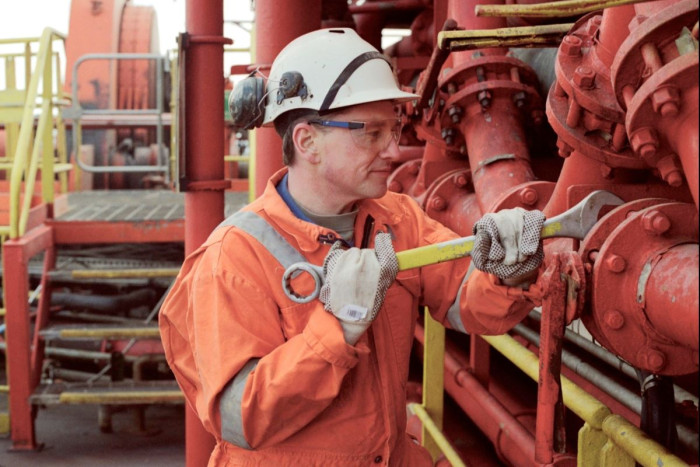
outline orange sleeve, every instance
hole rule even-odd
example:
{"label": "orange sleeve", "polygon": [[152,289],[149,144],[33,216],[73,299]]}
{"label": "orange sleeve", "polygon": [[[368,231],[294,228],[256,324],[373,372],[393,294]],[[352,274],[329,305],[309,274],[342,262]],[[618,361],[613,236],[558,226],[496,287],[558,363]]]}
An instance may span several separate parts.
{"label": "orange sleeve", "polygon": [[462,322],[467,332],[475,334],[494,335],[505,333],[518,323],[536,306],[541,304],[541,282],[542,270],[540,269],[536,282],[531,285],[528,290],[502,285],[497,277],[479,270],[474,270],[464,285],[460,300],[460,306]]}

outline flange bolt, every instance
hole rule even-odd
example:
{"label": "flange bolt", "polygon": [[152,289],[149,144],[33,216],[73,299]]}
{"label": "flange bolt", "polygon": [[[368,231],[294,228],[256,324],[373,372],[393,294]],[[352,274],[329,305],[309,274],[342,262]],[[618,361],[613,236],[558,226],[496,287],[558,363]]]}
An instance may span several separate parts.
{"label": "flange bolt", "polygon": [[619,311],[615,310],[611,310],[606,312],[604,316],[604,321],[607,326],[612,329],[617,330],[623,327],[625,323],[624,317]]}
{"label": "flange bolt", "polygon": [[668,231],[671,226],[671,222],[669,218],[661,212],[657,210],[651,210],[642,215],[642,222],[643,228],[648,232],[655,235],[660,235]]}
{"label": "flange bolt", "polygon": [[606,258],[605,263],[608,269],[609,270],[614,273],[620,273],[624,271],[626,267],[626,263],[625,259],[620,256],[612,254]]}

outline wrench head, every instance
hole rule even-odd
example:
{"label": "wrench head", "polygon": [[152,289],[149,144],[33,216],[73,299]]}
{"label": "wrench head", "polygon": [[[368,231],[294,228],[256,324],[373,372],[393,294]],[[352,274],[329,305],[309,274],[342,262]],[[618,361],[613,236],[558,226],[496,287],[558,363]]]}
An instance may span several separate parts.
{"label": "wrench head", "polygon": [[618,206],[624,204],[624,201],[612,193],[602,190],[598,190],[591,193],[572,208],[548,220],[545,224],[556,226],[555,231],[548,235],[543,234],[543,237],[551,236],[575,238],[580,240],[583,239],[598,221],[601,216],[603,209],[607,206]]}
{"label": "wrench head", "polygon": [[598,190],[591,193],[575,206],[574,209],[580,209],[578,222],[580,233],[579,239],[583,239],[598,221],[601,217],[602,211],[606,206],[619,206],[625,203],[622,199],[610,192],[603,190]]}

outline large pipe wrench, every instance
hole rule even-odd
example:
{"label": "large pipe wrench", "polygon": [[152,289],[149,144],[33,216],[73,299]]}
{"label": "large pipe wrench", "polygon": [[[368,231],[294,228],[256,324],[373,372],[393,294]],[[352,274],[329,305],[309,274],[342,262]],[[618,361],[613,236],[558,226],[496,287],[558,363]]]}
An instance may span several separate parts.
{"label": "large pipe wrench", "polygon": [[[607,206],[616,206],[623,205],[624,201],[608,191],[599,190],[591,193],[572,208],[544,222],[541,232],[541,238],[563,237],[579,239],[583,239],[599,219],[603,208]],[[475,236],[469,236],[403,251],[397,253],[396,257],[400,271],[453,260],[469,256],[472,252]],[[305,262],[299,262],[288,267],[283,275],[282,284],[286,295],[292,300],[298,303],[306,303],[318,297],[321,288],[325,280],[325,275],[322,267]],[[315,288],[310,294],[305,296],[297,294],[292,288],[290,282],[291,278],[301,272],[305,272],[313,277],[315,284]]]}

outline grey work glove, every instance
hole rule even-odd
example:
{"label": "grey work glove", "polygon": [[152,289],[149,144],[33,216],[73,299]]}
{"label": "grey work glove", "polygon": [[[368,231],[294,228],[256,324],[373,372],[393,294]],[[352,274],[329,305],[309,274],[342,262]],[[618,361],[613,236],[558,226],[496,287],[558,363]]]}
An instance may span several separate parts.
{"label": "grey work glove", "polygon": [[517,285],[507,280],[530,276],[532,272],[538,269],[544,257],[544,253],[540,236],[545,217],[540,210],[527,211],[521,208],[515,208],[487,214],[475,224],[473,231],[476,237],[472,253],[472,259],[476,268],[492,274],[504,280],[509,285]]}
{"label": "grey work glove", "polygon": [[389,233],[378,233],[375,238],[375,249],[351,248],[343,251],[338,241],[333,245],[324,262],[325,282],[321,289],[319,298],[325,304],[325,309],[338,318],[343,329],[345,339],[348,344],[354,345],[374,320],[383,302],[386,291],[395,279],[398,272],[398,264]]}

